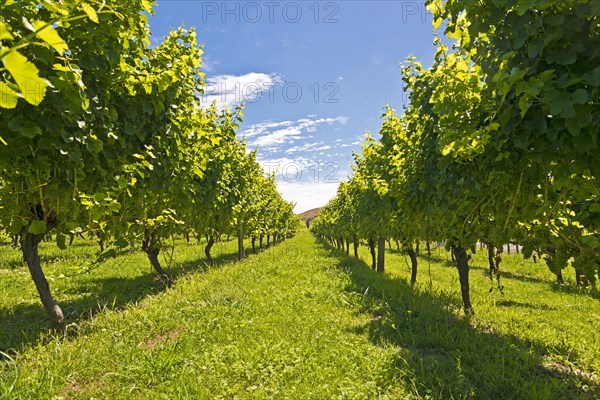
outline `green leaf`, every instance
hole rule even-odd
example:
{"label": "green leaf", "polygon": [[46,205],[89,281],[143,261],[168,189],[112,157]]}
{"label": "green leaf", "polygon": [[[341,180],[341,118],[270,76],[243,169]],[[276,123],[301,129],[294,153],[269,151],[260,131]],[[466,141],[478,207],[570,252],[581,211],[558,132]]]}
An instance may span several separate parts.
{"label": "green leaf", "polygon": [[537,58],[540,53],[544,45],[544,43],[542,39],[538,38],[539,39],[535,39],[529,44],[528,49],[528,57],[531,58]]}
{"label": "green leaf", "polygon": [[41,135],[42,131],[40,127],[35,123],[31,121],[24,121],[20,119],[13,119],[8,123],[8,127],[14,131],[18,132],[22,135],[29,138],[33,138],[37,135]]}
{"label": "green leaf", "polygon": [[0,82],[0,107],[3,108],[11,109],[16,107],[18,100],[18,94],[13,90],[4,82]]}
{"label": "green leaf", "polygon": [[45,221],[36,220],[31,222],[28,228],[28,232],[34,234],[41,234],[45,233],[47,229]]}
{"label": "green leaf", "polygon": [[35,21],[32,23],[36,30],[36,35],[54,49],[61,55],[68,50],[68,46],[64,40],[58,35],[57,31],[52,28],[51,24],[41,21]]}
{"label": "green leaf", "polygon": [[107,206],[107,211],[113,213],[117,213],[119,212],[121,208],[121,204],[117,202],[113,201],[114,202],[110,202]]}
{"label": "green leaf", "polygon": [[64,223],[64,228],[69,231],[76,233],[78,233],[82,232],[82,230],[80,226],[80,223],[75,221],[68,221]]}
{"label": "green leaf", "polygon": [[148,83],[142,83],[142,85],[147,95],[152,93],[152,84]]}
{"label": "green leaf", "polygon": [[544,18],[546,22],[547,22],[552,26],[558,27],[562,25],[564,21],[564,16],[560,14],[555,14],[553,15],[549,15]]}
{"label": "green leaf", "polygon": [[576,119],[570,118],[571,119],[567,119],[566,123],[567,129],[571,135],[576,136],[578,136],[581,130],[581,128]]}
{"label": "green leaf", "polygon": [[81,5],[83,10],[86,14],[90,20],[96,23],[100,23],[99,22],[98,16],[94,8],[88,4],[84,3]]}
{"label": "green leaf", "polygon": [[86,143],[86,147],[91,153],[96,154],[100,153],[103,149],[103,142],[100,140],[96,139],[92,139]]}
{"label": "green leaf", "polygon": [[566,125],[569,132],[574,136],[578,136],[582,128],[586,127],[588,125],[592,122],[593,118],[590,114],[583,115],[579,115],[571,118],[566,119]]}
{"label": "green leaf", "polygon": [[565,65],[570,65],[576,62],[578,57],[576,49],[574,47],[570,47],[570,48],[556,54],[556,61],[558,64]]}
{"label": "green leaf", "polygon": [[109,113],[109,114],[111,121],[115,122],[118,121],[119,117],[117,110],[114,108],[110,108]]}
{"label": "green leaf", "polygon": [[443,6],[441,0],[432,0],[426,3],[426,7],[427,11],[434,15],[435,15],[439,14],[442,10]]}
{"label": "green leaf", "polygon": [[588,94],[586,90],[584,89],[578,89],[573,93],[572,97],[573,101],[577,104],[584,104],[587,102],[588,98]]}
{"label": "green leaf", "polygon": [[496,163],[497,162],[509,157],[509,153],[507,152],[500,152],[495,159]]}
{"label": "green leaf", "polygon": [[529,139],[527,135],[522,133],[520,134],[515,136],[513,140],[515,147],[522,149],[527,149],[529,144]]}
{"label": "green leaf", "polygon": [[452,152],[455,145],[455,142],[452,142],[451,144],[444,147],[441,152],[442,156],[447,156]]}
{"label": "green leaf", "polygon": [[69,13],[67,6],[63,4],[56,2],[52,2],[48,0],[46,0],[42,3],[44,8],[45,8],[53,13],[57,13],[62,15],[66,17],[70,14]]}
{"label": "green leaf", "polygon": [[106,195],[107,194],[101,193],[96,193],[91,197],[93,197],[95,201],[99,203],[101,202],[105,199]]}
{"label": "green leaf", "polygon": [[90,105],[90,101],[88,97],[84,95],[85,97],[84,96],[81,100],[81,108],[84,110],[88,110],[88,109]]}
{"label": "green leaf", "polygon": [[123,237],[119,237],[112,245],[118,248],[125,248],[129,246],[130,244],[128,240]]}
{"label": "green leaf", "polygon": [[151,1],[147,0],[142,0],[141,5],[142,9],[147,12],[152,14],[153,12],[152,5]]}
{"label": "green leaf", "polygon": [[600,86],[600,66],[593,69],[594,70],[588,72],[583,75],[584,80],[590,84],[597,87]]}
{"label": "green leaf", "polygon": [[8,29],[9,27],[10,26],[4,23],[5,22],[0,21],[0,40],[12,40],[13,38],[12,34],[10,33]]}
{"label": "green leaf", "polygon": [[66,236],[63,234],[59,233],[56,237],[56,243],[59,248],[59,249],[64,250],[67,248],[66,241]]}
{"label": "green leaf", "polygon": [[33,105],[39,105],[45,96],[47,87],[47,83],[38,76],[39,71],[36,66],[32,63],[24,56],[15,50],[5,50],[0,56],[4,65],[11,75],[17,84],[23,96],[27,102]]}
{"label": "green leaf", "polygon": [[490,122],[489,129],[491,131],[496,131],[500,128],[500,124],[496,122],[492,122],[491,124]]}
{"label": "green leaf", "polygon": [[554,75],[555,71],[554,69],[548,69],[550,70],[546,70],[539,75],[539,76],[541,80],[546,81],[552,79]]}
{"label": "green leaf", "polygon": [[98,255],[96,259],[92,262],[97,265],[101,264],[108,260],[117,256],[117,249],[114,248],[110,248]]}

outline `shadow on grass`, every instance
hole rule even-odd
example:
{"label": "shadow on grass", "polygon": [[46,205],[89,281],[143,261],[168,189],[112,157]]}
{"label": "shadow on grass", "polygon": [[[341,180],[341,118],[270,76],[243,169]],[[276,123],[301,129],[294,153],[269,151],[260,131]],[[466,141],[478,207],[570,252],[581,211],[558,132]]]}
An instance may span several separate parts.
{"label": "shadow on grass", "polygon": [[551,285],[553,282],[540,278],[524,275],[501,270],[501,276],[506,279],[512,279],[528,283],[539,283],[547,285]]}
{"label": "shadow on grass", "polygon": [[[159,293],[167,289],[163,283],[153,271],[133,278],[113,277],[93,277],[95,271],[91,270],[84,281],[67,288],[63,288],[55,298],[63,310],[65,317],[65,324],[79,324],[88,320],[94,315],[104,310],[119,310],[132,303],[136,303],[150,295]],[[49,326],[49,320],[41,303],[37,302],[33,304],[22,304],[8,308],[0,308],[0,351],[7,353],[19,352],[24,348],[51,337],[54,332]],[[174,279],[176,284],[177,279],[191,273],[203,273],[210,269],[218,268],[238,260],[237,252],[223,252],[213,256],[214,264],[211,268],[207,263],[206,258],[201,257],[183,262],[175,262],[170,266],[160,258],[164,268]],[[61,301],[60,294],[81,295],[77,299],[69,301]],[[149,264],[139,265],[142,270],[150,271]],[[246,255],[253,255],[251,249],[247,249]],[[4,358],[0,352],[0,362]]]}
{"label": "shadow on grass", "polygon": [[501,307],[509,307],[526,308],[540,310],[556,310],[555,306],[544,304],[534,304],[527,302],[522,302],[510,300],[500,300],[495,303],[496,306]]}
{"label": "shadow on grass", "polygon": [[572,294],[587,295],[597,300],[600,300],[600,290],[592,288],[583,288],[578,286],[574,283],[564,283],[560,284],[556,282],[550,284],[552,291],[559,292],[567,294]]}
{"label": "shadow on grass", "polygon": [[[501,275],[502,279],[513,279],[522,282],[539,284],[548,286],[553,291],[568,294],[575,294],[589,296],[600,301],[600,291],[591,287],[585,288],[577,286],[574,282],[568,282],[560,283],[546,279],[519,274],[508,271],[501,270]],[[489,277],[489,267],[482,267],[475,265],[470,265],[470,270],[481,270],[485,272],[485,275]]]}
{"label": "shadow on grass", "polygon": [[[93,259],[100,254],[100,249],[97,243],[92,241],[75,241],[72,245],[68,245],[65,250],[61,250],[52,242],[42,242],[40,246],[40,258],[42,265],[58,262],[78,262],[85,260]],[[7,258],[0,258],[0,268],[9,269],[26,268],[20,247],[10,244],[0,245],[3,251],[6,250],[9,255]]]}
{"label": "shadow on grass", "polygon": [[[355,329],[356,334],[367,335],[374,344],[384,347],[392,345],[398,350],[390,360],[380,378],[381,387],[391,387],[400,384],[418,398],[452,399],[464,398],[481,399],[524,399],[528,398],[545,399],[596,399],[600,393],[597,374],[572,369],[566,365],[549,361],[544,357],[550,354],[569,354],[568,350],[554,347],[550,349],[542,344],[524,340],[514,335],[501,335],[488,328],[474,328],[467,317],[458,316],[461,305],[458,300],[443,293],[420,290],[414,290],[406,280],[376,273],[363,262],[338,252],[339,262],[337,266],[351,278],[352,284],[345,290],[363,295],[361,312],[371,314],[370,322]],[[323,247],[331,249],[326,243],[320,242]]]}
{"label": "shadow on grass", "polygon": [[455,267],[455,262],[454,262],[450,259],[437,257],[433,255],[430,257],[426,254],[422,254],[420,253],[416,255],[420,263],[421,262],[427,262],[431,261],[433,263],[439,263],[445,266],[450,267]]}

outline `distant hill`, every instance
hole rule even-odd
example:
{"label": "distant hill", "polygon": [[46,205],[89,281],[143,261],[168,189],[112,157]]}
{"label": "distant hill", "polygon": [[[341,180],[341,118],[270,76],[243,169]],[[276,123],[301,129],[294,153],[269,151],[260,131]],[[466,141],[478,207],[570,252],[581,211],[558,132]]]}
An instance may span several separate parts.
{"label": "distant hill", "polygon": [[298,217],[304,221],[307,225],[308,226],[312,220],[313,219],[317,216],[318,216],[322,207],[318,207],[304,212],[299,214],[298,213]]}

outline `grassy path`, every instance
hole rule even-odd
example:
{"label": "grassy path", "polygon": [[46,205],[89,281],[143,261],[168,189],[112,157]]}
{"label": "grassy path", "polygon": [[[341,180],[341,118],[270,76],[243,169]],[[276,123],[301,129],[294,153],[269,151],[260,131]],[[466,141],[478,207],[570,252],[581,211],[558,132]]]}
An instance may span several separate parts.
{"label": "grassy path", "polygon": [[[374,273],[361,261],[349,258],[321,244],[305,230],[296,237],[245,261],[180,278],[176,286],[162,293],[150,294],[141,301],[122,310],[104,310],[91,320],[69,329],[65,337],[45,338],[45,343],[27,347],[15,356],[15,361],[0,363],[0,397],[24,399],[43,398],[170,399],[174,398],[225,399],[297,399],[508,398],[595,398],[598,394],[594,371],[596,358],[584,359],[582,371],[568,367],[567,363],[555,368],[547,367],[546,355],[570,353],[572,345],[566,342],[564,349],[544,343],[533,335],[505,331],[505,321],[497,329],[486,325],[484,316],[478,323],[457,316],[455,309],[456,299],[453,293],[434,289],[413,291],[398,271],[404,262],[398,254],[390,256],[391,273],[382,277]],[[523,324],[535,324],[535,317],[525,320]],[[597,300],[581,296],[593,306]],[[581,345],[598,343],[593,338]]]}

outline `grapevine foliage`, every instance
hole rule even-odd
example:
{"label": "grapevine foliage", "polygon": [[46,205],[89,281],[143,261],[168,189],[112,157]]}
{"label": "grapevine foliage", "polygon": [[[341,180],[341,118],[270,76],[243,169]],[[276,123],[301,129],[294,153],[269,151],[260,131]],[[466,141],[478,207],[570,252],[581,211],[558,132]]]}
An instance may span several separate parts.
{"label": "grapevine foliage", "polygon": [[476,2],[429,0],[426,7],[434,16],[434,28],[444,27],[445,37],[455,42],[451,48],[436,37],[437,50],[432,68],[426,69],[412,57],[404,63],[402,71],[405,88],[410,94],[410,103],[399,117],[389,106],[384,112],[379,142],[368,136],[350,181],[341,185],[336,198],[328,204],[313,225],[313,230],[324,236],[337,238],[355,234],[367,240],[376,232],[404,243],[419,240],[444,242],[456,255],[466,312],[468,308],[468,257],[461,257],[465,249],[474,249],[478,241],[494,246],[510,242],[522,244],[525,256],[544,256],[550,269],[558,275],[570,263],[594,284],[600,273],[600,206],[598,129],[600,118],[598,103],[600,81],[599,4],[592,1],[505,0]]}

